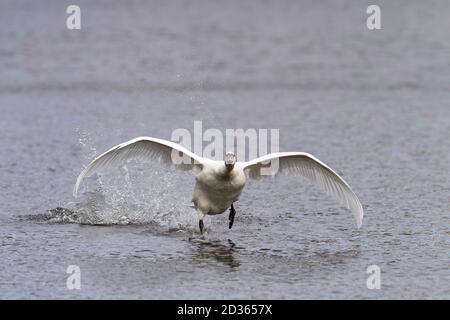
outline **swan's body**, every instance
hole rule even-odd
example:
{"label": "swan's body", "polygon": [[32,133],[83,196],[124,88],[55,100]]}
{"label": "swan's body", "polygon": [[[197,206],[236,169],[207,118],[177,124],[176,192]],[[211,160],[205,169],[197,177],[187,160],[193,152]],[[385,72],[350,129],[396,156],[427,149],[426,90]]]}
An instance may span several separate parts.
{"label": "swan's body", "polygon": [[194,203],[194,207],[201,213],[206,214],[213,215],[222,213],[231,207],[231,205],[238,200],[246,182],[246,177],[244,171],[240,168],[236,167],[229,171],[226,168],[222,161],[217,161],[217,162],[204,168],[196,177],[196,182],[193,194],[192,202]]}
{"label": "swan's body", "polygon": [[[210,215],[222,214],[230,207],[230,229],[233,223],[235,211],[232,204],[238,200],[245,185],[247,176],[254,179],[258,179],[267,176],[272,176],[284,171],[294,174],[302,175],[353,212],[358,228],[362,225],[363,209],[361,203],[348,184],[336,173],[330,168],[310,154],[299,152],[287,152],[270,154],[247,162],[237,162],[234,153],[227,153],[225,161],[217,161],[201,157],[191,152],[185,148],[175,143],[160,139],[148,137],[140,137],[121,144],[107,151],[92,161],[79,175],[74,190],[75,197],[84,177],[92,174],[103,168],[118,164],[131,158],[146,158],[157,159],[167,164],[175,164],[176,168],[183,170],[197,170],[197,175],[192,200],[194,206],[198,213],[200,230],[203,231],[203,219],[205,214]],[[276,159],[279,165],[274,167],[269,165]]]}

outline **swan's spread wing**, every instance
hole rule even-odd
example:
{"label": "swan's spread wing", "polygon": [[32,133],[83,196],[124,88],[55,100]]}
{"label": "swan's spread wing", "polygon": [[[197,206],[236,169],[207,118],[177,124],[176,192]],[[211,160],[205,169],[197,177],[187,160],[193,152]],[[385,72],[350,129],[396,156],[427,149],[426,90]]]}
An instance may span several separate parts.
{"label": "swan's spread wing", "polygon": [[[102,154],[93,160],[80,174],[77,179],[73,192],[75,197],[79,187],[84,177],[89,176],[102,169],[118,165],[129,159],[151,159],[159,161],[169,165],[174,164],[178,169],[185,170],[190,170],[196,167],[201,167],[206,159],[202,158],[176,143],[160,139],[149,137],[139,137],[123,143],[112,148]],[[172,153],[176,156],[180,163],[173,163]]]}
{"label": "swan's spread wing", "polygon": [[[240,165],[246,172],[250,178],[257,179],[266,176],[273,176],[279,172],[286,171],[293,174],[298,174],[306,178],[339,202],[352,211],[356,219],[358,229],[361,226],[363,217],[363,208],[359,200],[348,184],[336,173],[329,167],[313,156],[307,153],[295,152],[285,152],[281,153],[275,153],[264,156],[248,162],[240,163]],[[278,166],[272,161],[278,159]]]}

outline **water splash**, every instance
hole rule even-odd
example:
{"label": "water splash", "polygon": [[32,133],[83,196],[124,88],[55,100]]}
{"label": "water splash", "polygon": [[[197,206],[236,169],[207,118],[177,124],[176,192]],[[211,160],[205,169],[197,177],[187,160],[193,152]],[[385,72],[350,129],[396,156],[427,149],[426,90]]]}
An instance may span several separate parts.
{"label": "water splash", "polygon": [[120,168],[110,170],[85,179],[82,186],[78,197],[64,206],[49,210],[46,214],[41,215],[36,218],[53,223],[74,223],[92,225],[117,225],[140,224],[154,224],[169,230],[192,230],[197,228],[198,223],[197,216],[190,202],[193,174],[172,170],[156,163],[141,163],[131,160]]}

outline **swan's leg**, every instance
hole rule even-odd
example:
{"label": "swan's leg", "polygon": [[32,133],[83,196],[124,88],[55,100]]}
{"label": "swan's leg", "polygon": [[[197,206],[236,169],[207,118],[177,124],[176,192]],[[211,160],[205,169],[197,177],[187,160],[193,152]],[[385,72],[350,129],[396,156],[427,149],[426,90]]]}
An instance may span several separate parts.
{"label": "swan's leg", "polygon": [[200,233],[203,234],[204,225],[203,220],[199,220],[199,225]]}
{"label": "swan's leg", "polygon": [[200,233],[203,234],[204,225],[203,221],[204,215],[202,212],[198,211],[199,225]]}
{"label": "swan's leg", "polygon": [[234,221],[234,219],[236,212],[233,206],[233,204],[231,204],[229,216],[229,229],[231,229]]}

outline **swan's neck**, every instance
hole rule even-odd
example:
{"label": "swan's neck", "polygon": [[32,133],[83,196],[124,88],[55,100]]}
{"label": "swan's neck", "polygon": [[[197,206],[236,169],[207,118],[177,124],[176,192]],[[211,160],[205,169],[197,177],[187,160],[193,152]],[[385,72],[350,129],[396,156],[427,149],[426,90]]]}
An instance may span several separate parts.
{"label": "swan's neck", "polygon": [[227,177],[231,176],[231,172],[233,171],[234,165],[224,165],[224,166],[221,171],[222,172],[220,172],[223,177]]}

